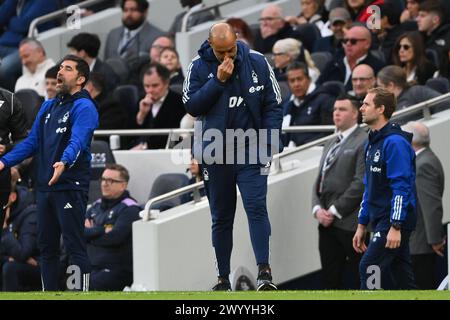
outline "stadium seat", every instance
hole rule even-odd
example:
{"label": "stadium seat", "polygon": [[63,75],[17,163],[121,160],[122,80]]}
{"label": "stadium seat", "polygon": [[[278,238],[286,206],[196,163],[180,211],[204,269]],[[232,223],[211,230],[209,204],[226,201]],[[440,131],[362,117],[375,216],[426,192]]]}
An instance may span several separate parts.
{"label": "stadium seat", "polygon": [[133,129],[135,122],[135,117],[139,110],[138,109],[139,97],[138,88],[134,85],[121,85],[116,87],[113,93],[115,99],[128,111],[129,117],[129,122],[128,127]]}
{"label": "stadium seat", "polygon": [[[189,185],[189,179],[186,174],[176,173],[170,173],[168,174],[163,174],[157,177],[152,186],[150,194],[148,199],[151,199],[161,195],[180,188]],[[157,203],[150,208],[153,209],[157,209],[161,211],[167,210],[171,208],[179,205],[188,201],[189,201],[189,194],[188,193],[169,200]]]}
{"label": "stadium seat", "polygon": [[446,94],[446,93],[450,92],[450,83],[448,79],[443,77],[439,77],[435,78],[427,79],[426,86],[442,94]]}
{"label": "stadium seat", "polygon": [[289,86],[287,82],[288,81],[280,81],[278,82],[280,87],[281,95],[283,99],[283,100],[288,99],[289,99],[290,94],[291,94]]}
{"label": "stadium seat", "polygon": [[315,65],[319,70],[322,73],[324,69],[328,62],[332,60],[333,56],[330,52],[325,51],[323,52],[315,52],[311,54],[311,57],[315,64]]}
{"label": "stadium seat", "polygon": [[39,96],[37,92],[31,89],[23,89],[19,90],[15,93],[15,97],[21,102],[25,115],[27,122],[27,129],[30,130],[38,112],[42,103],[45,100],[40,96]]}
{"label": "stadium seat", "polygon": [[110,58],[105,61],[113,70],[119,78],[119,80],[121,84],[126,82],[128,78],[130,73],[130,69],[125,61],[119,58]]}
{"label": "stadium seat", "polygon": [[439,71],[440,65],[440,61],[438,53],[433,49],[427,48],[425,51],[427,59],[431,61],[436,67]]}
{"label": "stadium seat", "polygon": [[322,84],[322,86],[329,94],[334,96],[337,97],[342,94],[344,94],[346,93],[345,86],[342,82],[338,81],[327,81]]}

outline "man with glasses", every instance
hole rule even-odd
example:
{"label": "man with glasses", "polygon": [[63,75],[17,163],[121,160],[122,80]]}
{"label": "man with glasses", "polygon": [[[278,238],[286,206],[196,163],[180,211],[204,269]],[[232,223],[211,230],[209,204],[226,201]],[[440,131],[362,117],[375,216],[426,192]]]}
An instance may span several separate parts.
{"label": "man with glasses", "polygon": [[353,69],[352,76],[352,80],[353,90],[348,93],[352,95],[357,99],[361,101],[363,100],[369,90],[370,89],[376,87],[376,80],[373,69],[369,65],[365,64],[360,64]]}
{"label": "man with glasses", "polygon": [[344,83],[347,91],[352,90],[351,74],[355,67],[360,64],[368,64],[376,73],[384,66],[384,62],[375,57],[370,51],[371,43],[371,35],[369,30],[362,26],[353,26],[350,30],[345,31],[345,35],[343,40],[344,54],[338,54],[325,66],[324,70],[318,80],[318,83],[321,84],[327,81],[340,81]]}
{"label": "man with glasses", "polygon": [[259,20],[260,26],[260,32],[256,35],[254,43],[254,49],[264,54],[266,53],[270,53],[276,41],[281,39],[288,38],[299,38],[296,36],[292,26],[284,20],[282,9],[277,5],[268,5],[261,13]]}
{"label": "man with glasses", "polygon": [[137,203],[130,195],[127,189],[129,178],[128,170],[120,164],[107,164],[101,178],[101,189],[102,197],[93,203],[86,215],[85,224],[85,233],[88,255],[92,265],[91,280],[91,290],[107,291],[116,290],[122,290],[126,286],[131,285],[133,279],[132,268],[132,223],[139,219],[139,213],[140,209]]}

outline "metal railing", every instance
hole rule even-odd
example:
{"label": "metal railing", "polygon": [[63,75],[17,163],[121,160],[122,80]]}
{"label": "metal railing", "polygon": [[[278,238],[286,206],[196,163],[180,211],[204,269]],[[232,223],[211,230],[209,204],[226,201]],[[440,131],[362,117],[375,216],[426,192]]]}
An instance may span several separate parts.
{"label": "metal railing", "polygon": [[[37,26],[46,22],[52,21],[62,17],[67,16],[67,9],[71,7],[74,7],[74,5],[67,7],[36,18],[32,21],[29,27],[28,33],[28,37],[31,38],[35,38],[36,34]],[[110,0],[89,0],[79,3],[78,2],[75,6],[79,8],[86,8],[103,2],[112,1]]]}
{"label": "metal railing", "polygon": [[189,31],[188,28],[188,22],[190,17],[200,14],[207,11],[211,11],[212,10],[216,19],[221,17],[220,9],[219,8],[230,3],[238,1],[236,0],[228,0],[228,1],[205,7],[199,10],[197,10],[193,12],[188,11],[184,17],[183,18],[180,32],[185,32]]}
{"label": "metal railing", "polygon": [[[204,187],[204,182],[203,181],[175,190],[151,199],[147,202],[143,211],[140,211],[144,221],[153,220],[151,219],[157,218],[151,215],[151,206],[156,203],[171,199],[182,194],[193,191],[194,193],[194,203],[200,201],[201,197],[199,193],[199,190]],[[450,93],[448,93],[429,100],[401,110],[394,113],[391,119],[395,120],[414,113],[420,110],[422,110],[425,119],[430,119],[431,115],[430,108],[440,103],[450,99]],[[272,163],[273,167],[272,174],[276,174],[282,171],[281,164],[281,159],[282,159],[291,155],[315,146],[321,145],[336,137],[336,133],[330,135],[292,149],[284,151],[281,153],[274,156]],[[289,132],[300,132],[299,128],[304,128],[301,126],[294,128],[289,128]],[[324,127],[328,130],[332,127],[334,130],[334,126],[309,126],[310,131],[314,127]],[[367,124],[362,124],[361,127],[366,128]]]}

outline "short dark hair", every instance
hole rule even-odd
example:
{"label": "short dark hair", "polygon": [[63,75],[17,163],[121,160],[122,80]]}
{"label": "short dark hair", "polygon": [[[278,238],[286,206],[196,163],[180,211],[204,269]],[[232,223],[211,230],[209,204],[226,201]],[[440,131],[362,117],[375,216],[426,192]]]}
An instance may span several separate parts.
{"label": "short dark hair", "polygon": [[380,108],[378,107],[384,106],[385,108],[383,114],[387,120],[389,120],[394,112],[395,111],[397,102],[394,94],[385,89],[380,87],[376,87],[369,90],[368,93],[372,93],[375,94],[373,101],[374,101],[375,107]]}
{"label": "short dark hair", "polygon": [[306,75],[309,79],[309,70],[307,65],[303,62],[298,61],[294,61],[288,66],[286,70],[286,75],[289,71],[296,70],[302,70],[305,76]]}
{"label": "short dark hair", "polygon": [[146,0],[122,0],[121,3],[121,8],[123,11],[126,2],[128,1],[132,1],[136,2],[138,6],[138,10],[142,13],[148,10],[149,6],[149,2]]}
{"label": "short dark hair", "polygon": [[79,33],[73,37],[67,44],[67,47],[72,48],[78,51],[84,50],[90,58],[97,58],[101,43],[99,38],[96,34],[86,33]]}
{"label": "short dark hair", "polygon": [[90,73],[90,69],[89,66],[85,60],[74,55],[66,55],[61,61],[61,63],[65,61],[72,61],[76,63],[76,71],[77,69],[79,75],[84,77],[85,79],[81,86],[83,88],[89,80]]}
{"label": "short dark hair", "polygon": [[96,72],[91,72],[90,74],[89,81],[95,89],[101,93],[104,90],[105,86],[105,80],[104,76],[100,73]]}
{"label": "short dark hair", "polygon": [[445,12],[446,12],[443,6],[439,0],[428,0],[419,4],[419,11],[423,11],[431,13],[433,13],[439,16],[440,20],[440,25],[443,25],[445,22]]}
{"label": "short dark hair", "polygon": [[361,102],[353,96],[346,93],[342,93],[344,94],[340,94],[336,99],[336,101],[348,100],[350,101],[353,108],[358,111],[361,106]]}
{"label": "short dark hair", "polygon": [[151,76],[155,71],[161,79],[165,82],[169,82],[170,80],[170,76],[171,74],[168,68],[158,63],[151,63],[144,73],[144,77],[146,75]]}
{"label": "short dark hair", "polygon": [[45,78],[55,79],[57,78],[57,74],[59,70],[59,64],[48,69],[45,74]]}
{"label": "short dark hair", "polygon": [[119,164],[106,164],[105,169],[106,170],[112,170],[119,171],[121,179],[125,180],[123,181],[129,182],[130,177],[129,174],[128,170],[123,166]]}

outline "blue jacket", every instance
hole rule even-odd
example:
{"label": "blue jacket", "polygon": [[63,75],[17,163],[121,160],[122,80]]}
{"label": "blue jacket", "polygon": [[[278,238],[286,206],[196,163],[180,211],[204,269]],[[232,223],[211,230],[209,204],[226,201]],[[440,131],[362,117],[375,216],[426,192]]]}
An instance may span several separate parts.
{"label": "blue jacket", "polygon": [[366,225],[371,221],[374,231],[387,231],[390,227],[392,222],[398,222],[402,224],[402,229],[409,230],[414,230],[416,221],[416,200],[415,177],[415,153],[411,146],[412,134],[402,131],[398,124],[389,122],[380,131],[372,131],[369,135],[369,140],[366,146],[366,165],[364,181],[365,189],[358,218],[359,224]]}
{"label": "blue jacket", "polygon": [[12,205],[10,216],[7,222],[7,227],[3,232],[1,239],[1,251],[2,259],[6,259],[10,257],[14,258],[15,261],[25,263],[28,258],[32,257],[36,259],[39,255],[39,251],[37,245],[37,211],[36,207],[33,203],[33,196],[25,187],[17,186],[17,199],[13,206]]}
{"label": "blue jacket", "polygon": [[[277,150],[272,150],[270,135],[271,129],[280,130],[283,116],[281,92],[272,70],[265,58],[261,53],[251,50],[243,42],[237,41],[237,54],[234,62],[235,66],[232,77],[224,83],[220,82],[216,77],[219,62],[215,56],[212,49],[206,40],[198,52],[198,56],[194,58],[189,66],[183,87],[183,102],[188,113],[202,121],[202,134],[209,129],[218,129],[224,136],[227,126],[229,110],[232,106],[233,99],[239,102],[243,99],[242,107],[246,107],[250,115],[252,129],[267,129],[269,134],[267,141],[268,150],[276,153],[282,151],[282,145],[279,141]],[[203,141],[201,149],[203,150],[210,142]],[[194,154],[198,160],[198,150],[194,150]],[[199,139],[197,129],[195,139]]]}
{"label": "blue jacket", "polygon": [[[0,37],[0,46],[17,47],[21,40],[27,36],[28,30],[31,23],[35,18],[52,12],[58,10],[57,1],[53,0],[26,0],[19,15],[17,15],[17,5],[20,0],[5,0],[0,6],[0,27],[6,30]],[[38,31],[43,31],[55,26],[55,23],[50,23],[41,24]]]}
{"label": "blue jacket", "polygon": [[[94,221],[94,228],[85,228],[85,237],[87,241],[87,249],[89,258],[93,266],[97,268],[104,268],[119,267],[128,271],[132,272],[132,223],[139,219],[139,214],[140,208],[135,200],[131,198],[128,191],[125,191],[119,198],[114,200],[102,199],[97,200],[87,212],[86,218]],[[105,234],[105,226],[111,225],[113,230]]]}
{"label": "blue jacket", "polygon": [[[36,188],[39,191],[83,190],[88,192],[90,177],[90,162],[91,158],[90,145],[94,130],[98,125],[98,115],[95,104],[86,90],[82,90],[72,95],[60,96],[44,102],[34,122],[29,136],[0,160],[8,167],[13,166],[30,157],[35,156],[38,174]],[[47,185],[54,173],[53,164],[59,161],[67,162],[66,169],[60,177],[56,184],[49,186]]]}

